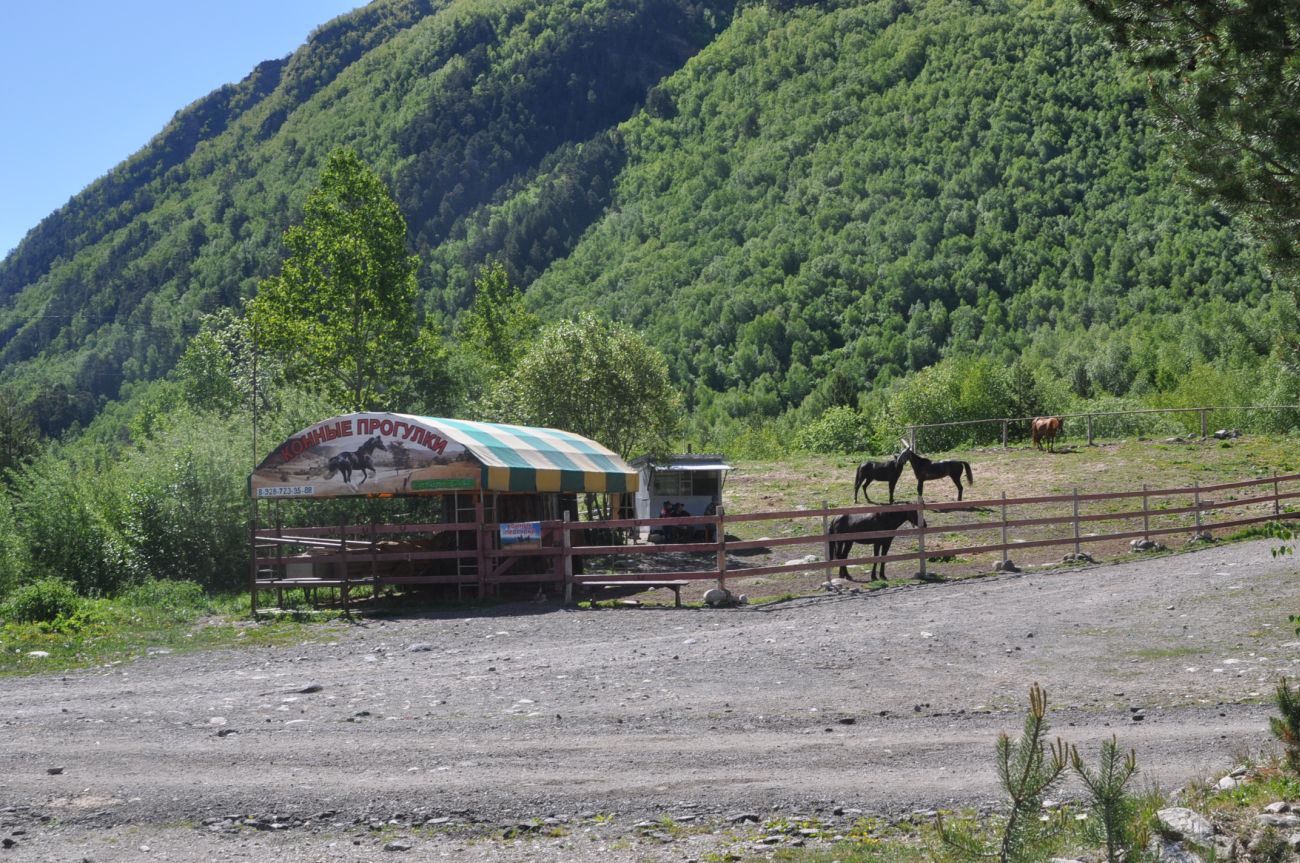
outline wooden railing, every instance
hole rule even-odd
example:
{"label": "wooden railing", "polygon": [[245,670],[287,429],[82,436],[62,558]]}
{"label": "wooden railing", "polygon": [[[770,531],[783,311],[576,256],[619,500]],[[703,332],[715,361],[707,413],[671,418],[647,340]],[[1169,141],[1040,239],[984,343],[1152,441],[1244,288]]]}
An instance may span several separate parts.
{"label": "wooden railing", "polygon": [[[1080,493],[943,502],[792,510],[661,519],[628,519],[594,522],[542,521],[542,545],[534,548],[499,548],[499,524],[378,525],[257,531],[253,585],[255,612],[257,591],[301,587],[309,582],[287,578],[287,565],[307,563],[326,567],[327,576],[314,583],[348,590],[359,585],[450,584],[486,595],[502,584],[525,582],[561,586],[567,600],[584,581],[714,581],[725,589],[728,579],[822,571],[829,575],[840,566],[914,562],[917,576],[928,577],[928,561],[962,559],[972,572],[1006,568],[1011,554],[1062,546],[1076,554],[1101,545],[1170,537],[1203,538],[1217,532],[1296,517],[1289,505],[1300,496],[1300,473],[1225,483],[1098,493]],[[924,515],[924,526],[894,530],[896,554],[829,559],[829,524],[835,515],[916,509]],[[812,552],[793,562],[752,566],[742,562],[747,555],[800,546]],[[450,532],[475,532],[474,549],[421,550],[418,544]],[[668,526],[694,537],[687,542],[651,543],[640,541],[642,534]],[[589,545],[587,532],[636,538],[632,542]],[[835,539],[869,540],[887,533],[834,534]],[[414,540],[396,550],[386,550],[385,541]]]}

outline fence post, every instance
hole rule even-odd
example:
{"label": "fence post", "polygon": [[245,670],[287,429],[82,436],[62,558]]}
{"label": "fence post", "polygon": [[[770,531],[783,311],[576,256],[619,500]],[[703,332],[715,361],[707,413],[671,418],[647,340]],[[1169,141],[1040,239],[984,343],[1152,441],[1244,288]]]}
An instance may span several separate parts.
{"label": "fence post", "polygon": [[725,544],[724,513],[724,507],[720,505],[716,509],[715,536],[717,548],[718,587],[725,591],[725,583],[727,566]]}
{"label": "fence post", "polygon": [[1200,411],[1201,437],[1203,441],[1208,437],[1207,430],[1207,416],[1208,410],[1203,408]]}
{"label": "fence post", "polygon": [[1008,543],[1006,494],[1003,490],[1001,493],[1001,529],[1002,561],[1004,568],[1008,560],[1008,551],[1007,547]]}
{"label": "fence post", "polygon": [[1276,518],[1280,517],[1280,499],[1278,477],[1277,471],[1273,470],[1273,481],[1274,495],[1273,506],[1275,519]]}
{"label": "fence post", "polygon": [[1080,554],[1081,550],[1080,542],[1079,499],[1077,486],[1073,490],[1073,510],[1074,546],[1076,558]]}
{"label": "fence post", "polygon": [[1001,423],[1002,439],[1002,446],[1004,450],[1008,447],[1008,421],[1004,418]]}
{"label": "fence post", "polygon": [[1143,527],[1143,539],[1149,542],[1149,524],[1148,493],[1148,486],[1145,482],[1143,485],[1142,505]]}
{"label": "fence post", "polygon": [[919,564],[919,576],[923,581],[927,576],[927,564],[925,550],[925,535],[924,502],[922,497],[918,496],[917,520],[918,524],[918,549],[920,553]]}
{"label": "fence post", "polygon": [[1089,414],[1086,418],[1087,430],[1087,445],[1091,447],[1094,443],[1094,437],[1093,416]]}
{"label": "fence post", "polygon": [[1201,503],[1199,489],[1199,481],[1194,481],[1194,501],[1195,511],[1196,533],[1199,538],[1202,532]]}
{"label": "fence post", "polygon": [[823,500],[822,508],[823,538],[823,558],[826,564],[825,571],[825,577],[828,582],[833,578],[832,573],[832,568],[831,554],[830,550],[831,544],[829,537],[829,519],[827,513],[829,506],[828,502]]}
{"label": "fence post", "polygon": [[909,449],[914,452],[916,452],[916,426],[909,426]]}
{"label": "fence post", "polygon": [[566,509],[563,514],[561,529],[561,564],[563,572],[564,592],[564,601],[567,606],[573,602],[573,561],[571,553],[572,544],[569,526],[570,520],[570,512]]}

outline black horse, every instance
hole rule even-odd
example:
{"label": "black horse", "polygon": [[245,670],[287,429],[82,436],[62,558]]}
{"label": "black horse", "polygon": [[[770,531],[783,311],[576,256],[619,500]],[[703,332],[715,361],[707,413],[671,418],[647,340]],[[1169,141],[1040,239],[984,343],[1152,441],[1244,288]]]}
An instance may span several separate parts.
{"label": "black horse", "polygon": [[872,503],[866,490],[870,483],[877,480],[885,481],[888,485],[890,504],[894,502],[895,487],[903,469],[908,460],[907,455],[910,450],[905,448],[894,459],[887,461],[870,461],[860,464],[856,471],[854,491],[855,503],[858,499],[858,492],[860,488],[868,503]]}
{"label": "black horse", "polygon": [[345,483],[351,484],[351,475],[354,470],[359,470],[363,476],[358,485],[363,484],[368,475],[376,470],[371,457],[372,451],[376,449],[387,451],[387,447],[383,443],[381,437],[377,435],[368,439],[356,450],[344,452],[329,459],[326,479],[332,478],[336,472],[342,474],[342,478]]}
{"label": "black horse", "polygon": [[973,483],[973,477],[969,462],[957,460],[932,461],[908,449],[908,456],[918,483],[918,498],[922,497],[924,482],[928,480],[948,478],[956,484],[958,501],[962,500],[963,487],[961,480],[961,475],[964,470],[968,482]]}
{"label": "black horse", "polygon": [[[924,520],[917,510],[893,510],[867,514],[845,514],[835,517],[830,524],[829,534],[837,534],[888,531],[897,531],[905,521],[915,526],[924,526]],[[871,539],[830,540],[830,560],[847,559],[850,550],[855,542],[872,544],[874,558],[887,555],[894,538],[893,534]],[[885,580],[885,565],[884,560],[872,563],[872,580]],[[842,579],[853,580],[844,564],[840,566],[840,575]],[[880,571],[877,577],[877,565]]]}

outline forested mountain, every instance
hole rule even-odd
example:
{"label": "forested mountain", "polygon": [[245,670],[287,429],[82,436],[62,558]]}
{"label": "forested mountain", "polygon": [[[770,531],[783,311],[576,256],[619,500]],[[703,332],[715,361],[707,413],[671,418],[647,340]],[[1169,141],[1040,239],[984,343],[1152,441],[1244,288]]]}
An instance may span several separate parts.
{"label": "forested mountain", "polygon": [[340,145],[352,146],[386,181],[409,223],[426,313],[453,316],[468,305],[479,266],[498,259],[543,320],[591,308],[640,328],[662,349],[699,422],[855,404],[875,388],[948,356],[1031,357],[1084,395],[1172,388],[1198,363],[1258,364],[1278,327],[1272,289],[1251,247],[1223,216],[1179,189],[1145,118],[1142,94],[1071,0],[827,0],[819,3],[695,0],[377,0],[316,30],[302,49],[183,109],[145,148],[42,222],[0,266],[0,355],[4,380],[41,405],[38,420],[48,434],[87,421],[107,402],[169,372],[203,313],[238,304],[279,267],[282,231],[296,219],[328,153]]}

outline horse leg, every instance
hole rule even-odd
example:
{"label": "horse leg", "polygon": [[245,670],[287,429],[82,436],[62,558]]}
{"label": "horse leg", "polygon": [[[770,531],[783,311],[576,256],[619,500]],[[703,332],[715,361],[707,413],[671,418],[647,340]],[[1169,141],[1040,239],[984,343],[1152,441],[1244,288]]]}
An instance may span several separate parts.
{"label": "horse leg", "polygon": [[960,478],[960,472],[953,476],[953,480],[956,486],[958,495],[958,501],[962,501],[963,487]]}
{"label": "horse leg", "polygon": [[[852,542],[840,541],[832,541],[830,544],[830,555],[832,560],[847,558],[849,549],[851,548]],[[849,574],[846,566],[841,564],[840,571],[840,578],[847,580],[853,580]]]}
{"label": "horse leg", "polygon": [[[876,556],[881,557],[887,556],[892,544],[893,536],[878,539],[876,550]],[[882,559],[879,564],[879,581],[887,581],[885,573],[885,563]]]}
{"label": "horse leg", "polygon": [[895,478],[889,481],[889,503],[892,504],[894,503],[895,488],[897,483],[897,476]]}

